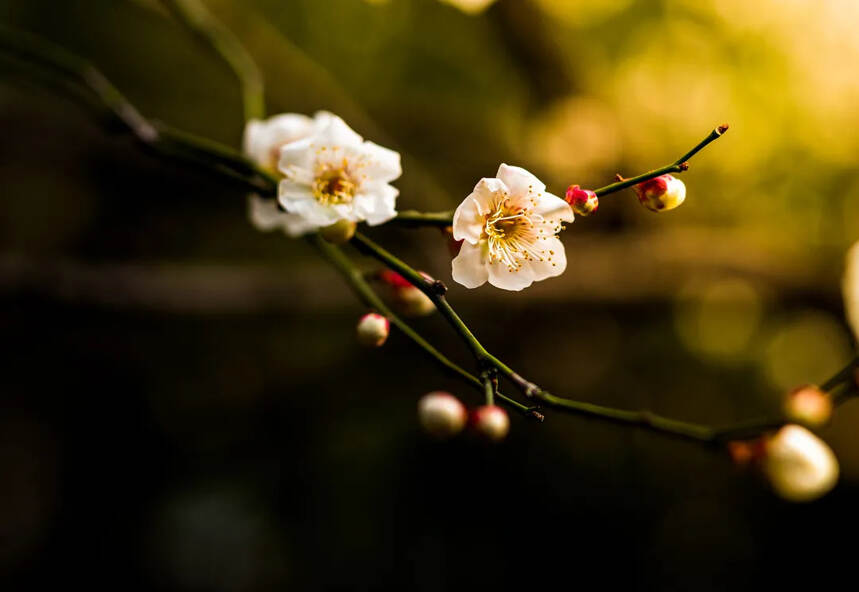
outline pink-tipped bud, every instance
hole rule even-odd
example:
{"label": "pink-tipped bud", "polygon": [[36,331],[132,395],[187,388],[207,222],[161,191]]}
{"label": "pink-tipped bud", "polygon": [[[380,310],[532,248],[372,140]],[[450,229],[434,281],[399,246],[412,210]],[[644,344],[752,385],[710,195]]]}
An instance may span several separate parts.
{"label": "pink-tipped bud", "polygon": [[[379,279],[390,286],[395,304],[404,316],[425,316],[437,310],[435,305],[429,297],[405,278],[393,270],[384,270],[378,274]],[[434,281],[432,277],[427,274],[419,272],[427,281]]]}
{"label": "pink-tipped bud", "polygon": [[598,196],[591,190],[582,189],[577,185],[570,185],[566,192],[565,198],[576,214],[583,216],[587,216],[597,211],[599,204]]}
{"label": "pink-tipped bud", "polygon": [[685,199],[686,193],[685,183],[669,174],[665,174],[635,185],[633,189],[637,195],[640,203],[653,212],[660,212],[673,209],[682,204]]}
{"label": "pink-tipped bud", "polygon": [[828,421],[832,414],[833,407],[831,398],[824,393],[819,387],[812,385],[807,385],[798,388],[789,393],[784,405],[784,411],[788,419],[800,423],[814,427],[822,426]]}
{"label": "pink-tipped bud", "polygon": [[467,422],[467,412],[462,403],[455,397],[449,393],[441,391],[435,391],[422,396],[418,403],[418,417],[420,425],[429,435],[441,439],[449,438],[461,432]]}
{"label": "pink-tipped bud", "polygon": [[385,343],[390,331],[390,324],[388,319],[381,315],[374,313],[368,313],[361,318],[356,328],[358,342],[362,345],[369,347],[380,347]]}
{"label": "pink-tipped bud", "polygon": [[357,227],[357,223],[349,220],[342,219],[337,222],[329,226],[323,228],[319,231],[321,236],[326,240],[334,244],[343,244],[349,241],[355,234]]}
{"label": "pink-tipped bud", "polygon": [[509,418],[506,412],[502,408],[495,405],[484,405],[476,409],[472,412],[471,419],[472,425],[475,431],[482,437],[492,442],[499,442],[505,438],[509,431]]}

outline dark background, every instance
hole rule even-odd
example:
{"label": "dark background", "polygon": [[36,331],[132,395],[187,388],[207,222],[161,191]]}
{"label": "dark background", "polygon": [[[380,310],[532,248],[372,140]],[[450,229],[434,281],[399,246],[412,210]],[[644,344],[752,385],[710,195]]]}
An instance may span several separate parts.
{"label": "dark background", "polygon": [[[416,400],[428,390],[448,389],[473,406],[480,398],[438,370],[396,331],[382,349],[369,351],[353,344],[354,324],[364,311],[333,271],[303,242],[257,232],[247,223],[243,191],[217,178],[142,154],[128,139],[108,134],[73,102],[50,94],[3,66],[0,93],[0,589],[27,590],[57,585],[104,589],[227,590],[530,588],[737,590],[852,580],[859,476],[858,409],[848,402],[822,434],[841,460],[841,484],[820,501],[796,506],[777,499],[761,478],[733,467],[725,454],[671,438],[554,412],[539,426],[514,415],[509,439],[491,448],[465,436],[441,445],[420,435],[415,417]],[[432,0],[210,1],[206,4],[247,44],[265,72],[270,112],[332,109],[365,136],[405,154],[399,207],[438,210],[452,207],[502,161],[527,167],[559,194],[571,182],[593,187],[673,160],[723,120],[733,129],[692,161],[684,207],[656,217],[638,206],[629,191],[605,198],[596,217],[579,218],[564,234],[569,263],[565,275],[516,294],[452,286],[450,300],[487,346],[523,374],[566,396],[627,408],[644,408],[699,423],[721,424],[776,411],[787,388],[824,379],[849,359],[854,345],[842,318],[839,281],[843,251],[859,234],[857,6],[848,0],[816,2],[500,0],[478,15]],[[0,0],[0,22],[42,35],[95,62],[146,115],[238,147],[242,128],[240,97],[229,70],[151,1],[93,0],[82,2]],[[449,284],[449,257],[438,231],[378,228],[370,235]],[[428,316],[413,324],[464,366],[472,362],[442,319]]]}

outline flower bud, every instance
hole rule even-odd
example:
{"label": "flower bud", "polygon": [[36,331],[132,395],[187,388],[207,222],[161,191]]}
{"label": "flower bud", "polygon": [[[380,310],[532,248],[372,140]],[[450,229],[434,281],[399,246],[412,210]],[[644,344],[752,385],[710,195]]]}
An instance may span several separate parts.
{"label": "flower bud", "polygon": [[492,442],[499,442],[505,438],[509,431],[509,418],[506,412],[502,408],[495,405],[485,405],[473,410],[471,418],[472,424],[476,432],[482,437]]}
{"label": "flower bud", "polygon": [[665,174],[635,185],[633,189],[637,195],[640,203],[653,212],[659,212],[673,209],[682,204],[685,199],[686,189],[683,182],[669,174]]}
{"label": "flower bud", "polygon": [[[391,287],[394,300],[401,313],[407,316],[425,316],[433,312],[437,309],[431,299],[418,288],[398,273],[391,270],[385,270],[379,273],[379,278]],[[431,277],[424,273],[420,272],[423,277],[430,281],[435,281]]]}
{"label": "flower bud", "polygon": [[361,318],[356,328],[358,342],[362,345],[369,347],[379,347],[384,344],[389,334],[390,326],[389,320],[385,317],[376,313],[368,313]]}
{"label": "flower bud", "polygon": [[343,244],[349,241],[355,234],[357,227],[357,223],[346,219],[342,219],[329,226],[324,227],[319,231],[321,236],[326,240],[334,244]]}
{"label": "flower bud", "polygon": [[833,407],[831,398],[824,393],[821,389],[813,385],[807,385],[798,388],[789,393],[785,401],[784,408],[785,415],[791,420],[814,427],[819,427],[826,423],[831,416]]}
{"label": "flower bud", "polygon": [[425,316],[433,313],[436,309],[435,305],[430,298],[420,290],[412,285],[408,287],[400,289],[396,291],[397,304],[402,314],[413,317],[420,316]]}
{"label": "flower bud", "polygon": [[839,471],[838,461],[829,446],[807,429],[796,424],[788,424],[766,440],[763,462],[763,469],[776,493],[784,499],[795,502],[810,501],[818,498],[830,491],[835,485],[838,479]]}
{"label": "flower bud", "polygon": [[423,396],[418,403],[418,418],[421,426],[431,436],[442,439],[449,438],[457,434],[464,428],[467,417],[466,409],[458,399],[449,393],[440,391],[434,391]]}
{"label": "flower bud", "polygon": [[565,194],[565,199],[570,205],[576,214],[583,216],[587,216],[597,211],[599,205],[599,201],[594,191],[582,189],[577,185],[570,185]]}
{"label": "flower bud", "polygon": [[727,443],[727,447],[728,453],[735,465],[739,467],[744,467],[761,461],[764,455],[765,441],[761,438],[757,438],[752,440],[745,440],[731,441]]}

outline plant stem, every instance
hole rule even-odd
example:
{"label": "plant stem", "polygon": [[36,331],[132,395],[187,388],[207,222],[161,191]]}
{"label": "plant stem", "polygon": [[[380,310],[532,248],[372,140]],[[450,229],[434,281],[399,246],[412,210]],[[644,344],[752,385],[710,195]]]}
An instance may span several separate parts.
{"label": "plant stem", "polygon": [[408,227],[427,226],[433,226],[444,227],[452,225],[453,211],[433,212],[421,212],[414,210],[405,210],[399,212],[392,222]]}
{"label": "plant stem", "polygon": [[215,51],[230,67],[239,81],[242,93],[245,120],[260,119],[265,116],[264,86],[262,76],[255,62],[236,36],[216,18],[210,12],[200,0],[160,0],[174,16],[196,36]]}
{"label": "plant stem", "polygon": [[616,192],[664,174],[685,172],[688,168],[688,160],[709,144],[723,135],[728,130],[728,125],[722,125],[713,130],[700,142],[694,147],[674,162],[657,169],[599,188],[594,191],[597,196],[602,196]]}
{"label": "plant stem", "polygon": [[[362,273],[343,253],[339,248],[317,235],[313,235],[310,240],[328,262],[332,264],[348,283],[360,300],[367,306],[388,319],[390,323],[396,327],[452,376],[459,378],[482,393],[485,392],[484,382],[466,371],[446,357],[390,309],[367,282]],[[506,404],[527,417],[539,421],[543,421],[543,415],[535,408],[524,405],[498,392],[498,398]]]}
{"label": "plant stem", "polygon": [[859,357],[854,357],[847,365],[820,386],[821,390],[825,392],[829,392],[841,384],[847,381],[854,381],[859,363]]}

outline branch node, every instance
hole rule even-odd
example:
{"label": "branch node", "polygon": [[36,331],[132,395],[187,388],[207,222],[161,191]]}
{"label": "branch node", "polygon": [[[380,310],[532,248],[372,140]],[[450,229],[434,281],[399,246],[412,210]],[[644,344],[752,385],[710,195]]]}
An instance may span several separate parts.
{"label": "branch node", "polygon": [[724,134],[729,128],[729,124],[721,124],[716,130],[717,134],[720,135]]}
{"label": "branch node", "polygon": [[679,164],[678,167],[680,170],[681,171],[687,171],[689,167],[689,163],[687,162],[683,162]]}

